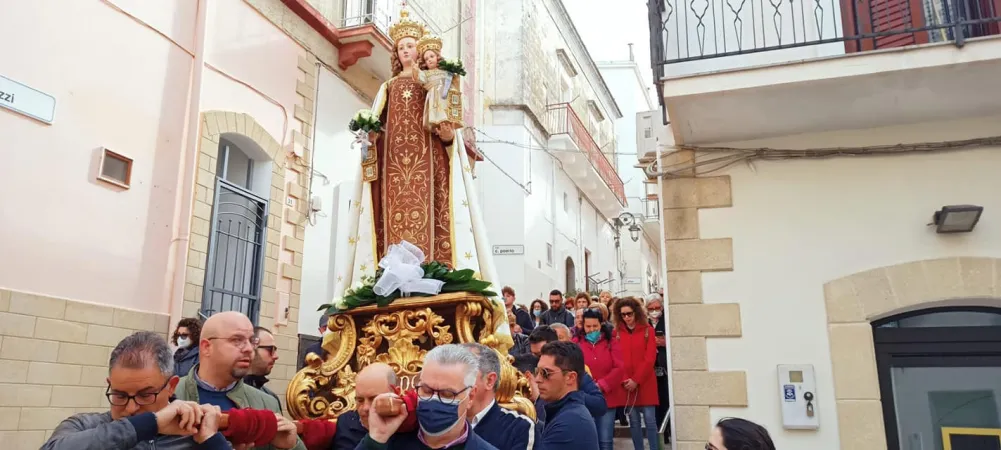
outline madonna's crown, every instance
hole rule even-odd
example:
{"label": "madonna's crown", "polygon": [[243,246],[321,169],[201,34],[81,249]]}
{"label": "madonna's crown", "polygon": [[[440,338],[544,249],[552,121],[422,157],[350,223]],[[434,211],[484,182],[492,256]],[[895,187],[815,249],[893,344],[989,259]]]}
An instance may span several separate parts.
{"label": "madonna's crown", "polygon": [[425,33],[425,29],[424,25],[410,19],[408,10],[404,9],[400,11],[400,17],[398,21],[390,26],[389,31],[390,38],[393,40],[394,44],[398,44],[401,39],[406,38],[412,38],[418,41]]}

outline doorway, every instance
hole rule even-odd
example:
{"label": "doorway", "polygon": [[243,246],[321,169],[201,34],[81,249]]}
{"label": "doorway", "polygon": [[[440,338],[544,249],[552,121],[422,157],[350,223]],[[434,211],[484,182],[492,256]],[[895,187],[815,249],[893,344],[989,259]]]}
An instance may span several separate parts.
{"label": "doorway", "polygon": [[938,308],[921,310],[891,317],[872,323],[878,375],[888,448],[906,450],[983,450],[1001,448],[1001,372],[1001,309],[976,307],[972,308]]}
{"label": "doorway", "polygon": [[575,285],[575,266],[574,262],[571,257],[567,257],[565,263],[565,289],[564,294],[569,295],[576,292]]}

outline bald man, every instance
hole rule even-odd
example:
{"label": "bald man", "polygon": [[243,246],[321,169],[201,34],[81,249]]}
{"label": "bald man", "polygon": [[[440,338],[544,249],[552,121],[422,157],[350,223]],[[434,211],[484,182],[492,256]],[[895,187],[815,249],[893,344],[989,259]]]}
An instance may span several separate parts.
{"label": "bald man", "polygon": [[397,385],[397,377],[392,368],[386,364],[380,363],[374,363],[365,367],[357,374],[355,382],[355,400],[358,410],[345,413],[338,417],[337,427],[333,442],[333,450],[354,450],[362,440],[367,433],[369,412],[375,397],[385,393],[392,393]]}
{"label": "bald man", "polygon": [[250,371],[252,358],[259,341],[255,334],[251,321],[242,313],[230,311],[215,314],[207,319],[202,327],[199,344],[200,360],[178,384],[175,393],[177,399],[218,406],[223,412],[235,408],[267,409],[275,412],[278,423],[278,433],[270,445],[258,448],[263,450],[282,449],[307,450],[296,434],[295,423],[283,417],[280,403],[276,398],[245,384],[242,380]]}

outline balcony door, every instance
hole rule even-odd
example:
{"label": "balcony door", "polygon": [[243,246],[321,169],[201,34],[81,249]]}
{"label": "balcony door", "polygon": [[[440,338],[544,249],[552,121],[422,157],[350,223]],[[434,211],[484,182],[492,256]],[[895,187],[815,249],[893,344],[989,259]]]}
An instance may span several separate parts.
{"label": "balcony door", "polygon": [[965,309],[930,309],[890,318],[873,324],[873,332],[888,448],[906,450],[997,450],[1001,444],[1001,331],[1001,309],[969,308]]}
{"label": "balcony door", "polygon": [[[998,18],[1001,14],[1001,0],[841,0],[842,22],[846,39],[845,48],[847,53],[955,40],[957,31],[961,31],[963,39],[1000,34]],[[856,40],[851,40],[856,36],[869,36]],[[957,27],[960,22],[966,23]]]}

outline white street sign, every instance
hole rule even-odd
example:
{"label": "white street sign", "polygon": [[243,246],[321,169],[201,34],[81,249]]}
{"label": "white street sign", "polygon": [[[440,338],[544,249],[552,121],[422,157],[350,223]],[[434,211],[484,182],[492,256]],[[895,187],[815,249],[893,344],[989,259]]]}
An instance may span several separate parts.
{"label": "white street sign", "polygon": [[493,255],[524,255],[524,245],[494,245],[493,248]]}
{"label": "white street sign", "polygon": [[49,124],[54,121],[55,98],[50,95],[0,75],[0,106],[13,111],[36,119]]}
{"label": "white street sign", "polygon": [[637,277],[630,277],[628,278],[624,278],[623,280],[623,284],[641,284],[641,279]]}

